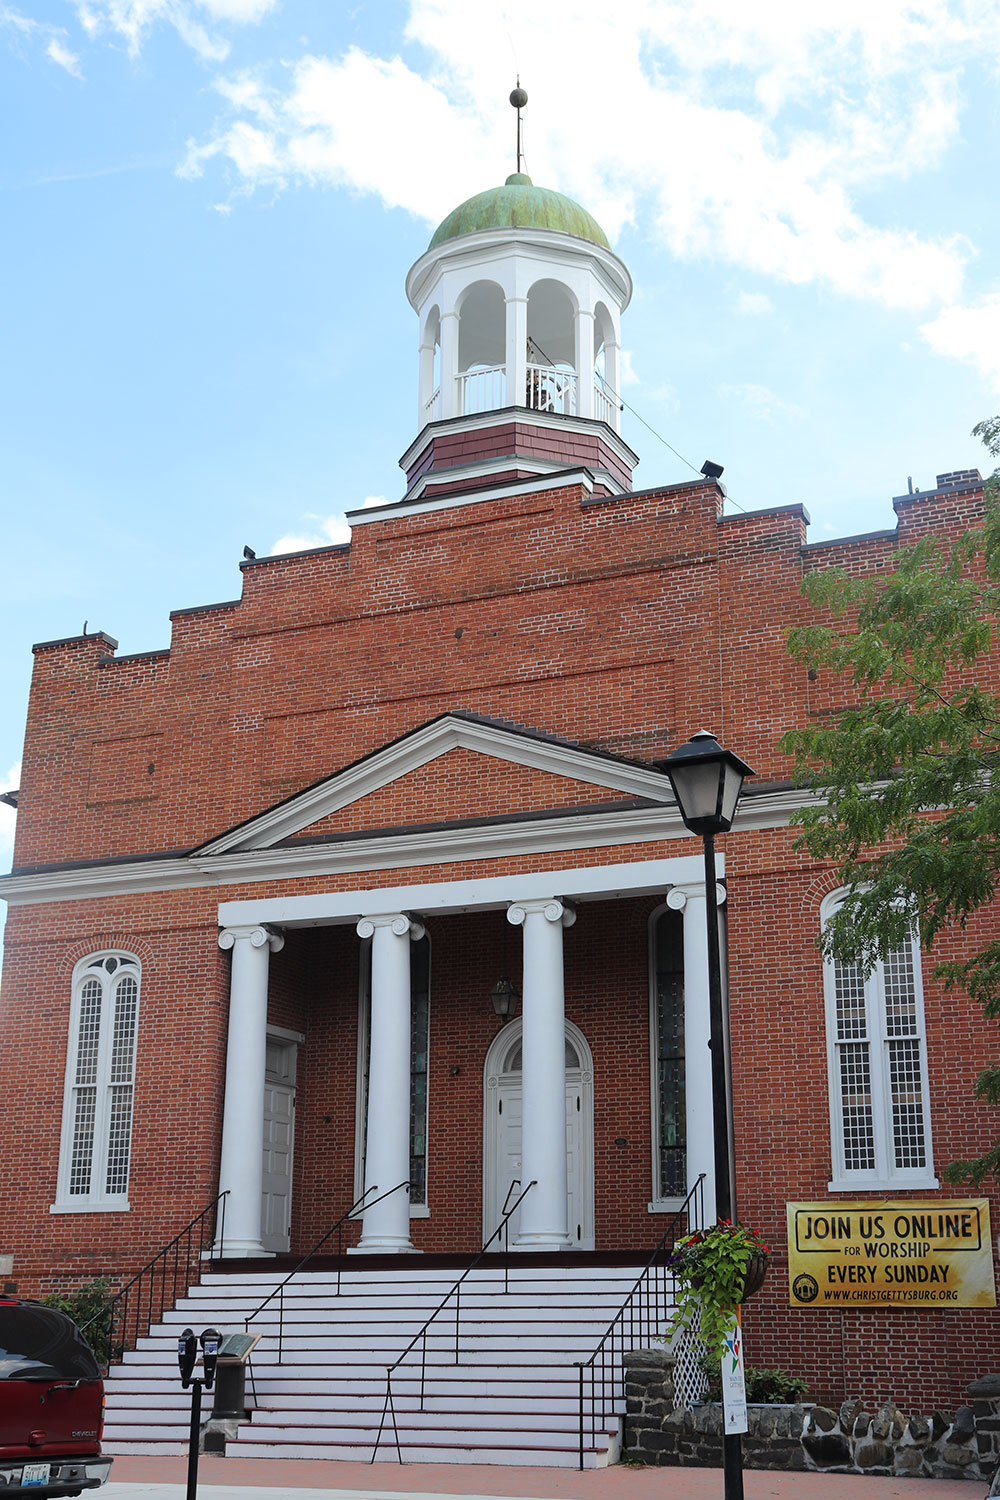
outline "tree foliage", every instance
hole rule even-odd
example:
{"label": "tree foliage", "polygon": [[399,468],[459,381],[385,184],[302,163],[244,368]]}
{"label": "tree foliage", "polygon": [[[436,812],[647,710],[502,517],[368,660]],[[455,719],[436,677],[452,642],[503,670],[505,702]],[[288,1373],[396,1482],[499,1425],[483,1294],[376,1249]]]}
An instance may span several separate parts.
{"label": "tree foliage", "polygon": [[[804,588],[810,602],[830,623],[813,622],[790,632],[789,649],[804,666],[848,685],[853,705],[783,737],[781,749],[794,757],[796,777],[818,795],[795,816],[801,828],[795,846],[836,864],[849,893],[820,939],[826,956],[857,964],[867,973],[917,926],[922,947],[932,951],[938,935],[967,925],[974,914],[995,901],[1000,870],[1000,695],[995,655],[1000,624],[1000,467],[987,480],[985,522],[948,545],[929,537],[900,550],[890,571],[855,576],[835,568],[807,576]],[[1000,936],[979,944],[969,957],[935,966],[949,990],[963,990],[982,1005],[987,1016],[1000,1022]],[[979,1185],[990,1175],[1000,1178],[999,1142],[976,1160],[952,1163],[947,1178]],[[1000,1063],[984,1068],[976,1083],[976,1095],[989,1103],[1000,1104]],[[1000,458],[1000,416],[978,424],[974,431],[994,458]]]}

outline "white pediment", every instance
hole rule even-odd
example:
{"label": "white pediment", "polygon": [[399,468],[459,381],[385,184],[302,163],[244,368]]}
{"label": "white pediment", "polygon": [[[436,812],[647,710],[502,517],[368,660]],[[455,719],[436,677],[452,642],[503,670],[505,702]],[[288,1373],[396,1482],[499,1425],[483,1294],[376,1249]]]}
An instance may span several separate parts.
{"label": "white pediment", "polygon": [[674,803],[667,778],[656,770],[539,734],[518,730],[491,720],[446,713],[246,821],[200,847],[199,855],[268,849],[458,748],[600,788],[619,792],[623,798],[642,798],[662,806]]}

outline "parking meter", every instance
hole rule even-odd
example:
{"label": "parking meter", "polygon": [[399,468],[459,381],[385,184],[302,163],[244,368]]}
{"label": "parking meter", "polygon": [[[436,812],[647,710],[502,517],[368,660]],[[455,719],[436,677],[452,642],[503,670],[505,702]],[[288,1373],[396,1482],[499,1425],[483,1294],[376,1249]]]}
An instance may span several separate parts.
{"label": "parking meter", "polygon": [[187,1388],[191,1382],[197,1354],[197,1339],[192,1329],[189,1327],[184,1329],[178,1339],[178,1362],[183,1387]]}
{"label": "parking meter", "polygon": [[205,1388],[211,1390],[214,1382],[221,1338],[221,1333],[216,1329],[211,1327],[204,1330],[200,1337],[200,1341],[203,1353],[204,1378]]}

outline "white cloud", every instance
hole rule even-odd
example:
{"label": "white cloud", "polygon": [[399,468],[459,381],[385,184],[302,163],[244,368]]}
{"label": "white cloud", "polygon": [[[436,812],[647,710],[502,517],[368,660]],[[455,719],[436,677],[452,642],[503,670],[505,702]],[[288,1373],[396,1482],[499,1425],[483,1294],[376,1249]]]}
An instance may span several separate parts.
{"label": "white cloud", "polygon": [[[831,10],[767,0],[751,8],[736,0],[621,0],[613,12],[604,0],[577,0],[571,26],[560,9],[514,0],[493,9],[462,0],[411,0],[406,36],[432,59],[424,77],[402,60],[351,49],[338,58],[306,56],[285,68],[278,82],[221,80],[229,111],[209,139],[192,145],[183,171],[197,176],[213,158],[226,162],[237,191],[300,181],[352,187],[434,223],[464,197],[502,178],[511,165],[512,118],[501,79],[514,40],[523,79],[540,81],[525,115],[528,168],[539,183],[555,185],[583,201],[614,238],[631,222],[647,223],[675,257],[721,260],[788,283],[817,283],[893,307],[924,308],[957,301],[970,248],[958,234],[931,235],[869,219],[859,206],[863,193],[938,165],[960,132],[960,69],[969,62],[1000,53],[1000,9],[984,0],[849,0]],[[595,114],[582,151],[580,126],[597,57],[616,104]]]}
{"label": "white cloud", "polygon": [[740,315],[749,316],[763,316],[772,314],[774,310],[774,303],[766,294],[741,291],[737,297],[736,310]]}
{"label": "white cloud", "polygon": [[223,62],[229,53],[229,42],[208,30],[205,24],[255,24],[277,5],[278,0],[75,0],[78,20],[92,39],[104,33],[124,40],[130,55],[137,56],[151,31],[160,23],[172,25],[179,35],[204,62]]}
{"label": "white cloud", "polygon": [[[7,870],[10,866],[13,847],[16,817],[16,811],[5,803],[0,803],[0,868]],[[21,763],[17,762],[8,771],[5,776],[0,777],[0,791],[4,792],[17,789],[20,785],[21,771]]]}
{"label": "white cloud", "polygon": [[[324,518],[309,512],[301,519],[315,523],[311,530],[282,535],[271,547],[270,555],[286,554],[326,546],[348,544],[351,539],[351,528],[344,511],[338,511]],[[372,495],[364,498],[362,508],[378,507],[387,503],[385,496]]]}
{"label": "white cloud", "polygon": [[620,350],[619,382],[622,387],[638,384],[640,379],[634,368],[633,355],[630,349],[623,347]]}
{"label": "white cloud", "polygon": [[802,408],[791,402],[785,400],[765,386],[751,383],[724,384],[719,387],[719,395],[722,399],[735,400],[747,407],[753,415],[763,421],[772,422],[776,420],[797,420],[806,416]]}
{"label": "white cloud", "polygon": [[62,67],[73,76],[81,80],[84,76],[80,64],[78,56],[72,52],[57,37],[51,37],[47,45],[46,52],[50,59]]}
{"label": "white cloud", "polygon": [[46,43],[45,52],[50,60],[81,81],[84,77],[77,55],[71,51],[64,40],[67,34],[64,28],[37,21],[4,4],[0,4],[0,27],[12,32],[21,39],[31,39]]}
{"label": "white cloud", "polygon": [[972,364],[1000,396],[1000,291],[987,295],[973,305],[952,305],[945,308],[931,321],[921,325],[920,332],[934,352]]}

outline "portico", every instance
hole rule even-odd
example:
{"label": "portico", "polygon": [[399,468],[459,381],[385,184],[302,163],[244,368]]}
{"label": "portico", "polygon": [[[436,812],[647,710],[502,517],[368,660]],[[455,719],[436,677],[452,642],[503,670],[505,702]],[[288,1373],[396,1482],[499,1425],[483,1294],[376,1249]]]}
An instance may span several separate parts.
{"label": "portico", "polygon": [[405,1189],[381,1196],[409,1179],[410,1165],[410,951],[429,926],[440,948],[448,944],[449,918],[496,913],[522,935],[521,1102],[523,1113],[520,1181],[536,1183],[521,1208],[514,1244],[522,1250],[568,1249],[574,1243],[567,1219],[567,1091],[564,970],[567,957],[572,958],[577,914],[592,903],[665,896],[669,910],[683,912],[684,1046],[688,1083],[685,1096],[688,1184],[703,1172],[711,1185],[712,1153],[708,1039],[707,970],[703,891],[698,857],[682,857],[361,890],[260,897],[219,903],[220,945],[234,952],[230,981],[230,1021],[219,1187],[228,1191],[225,1237],[215,1253],[232,1257],[260,1255],[260,1182],[248,1143],[259,1137],[266,1022],[267,971],[271,953],[279,951],[283,934],[323,927],[354,928],[359,940],[370,944],[370,1020],[363,1180],[367,1196],[381,1200],[365,1211],[358,1251],[379,1254],[412,1253],[410,1206]]}

